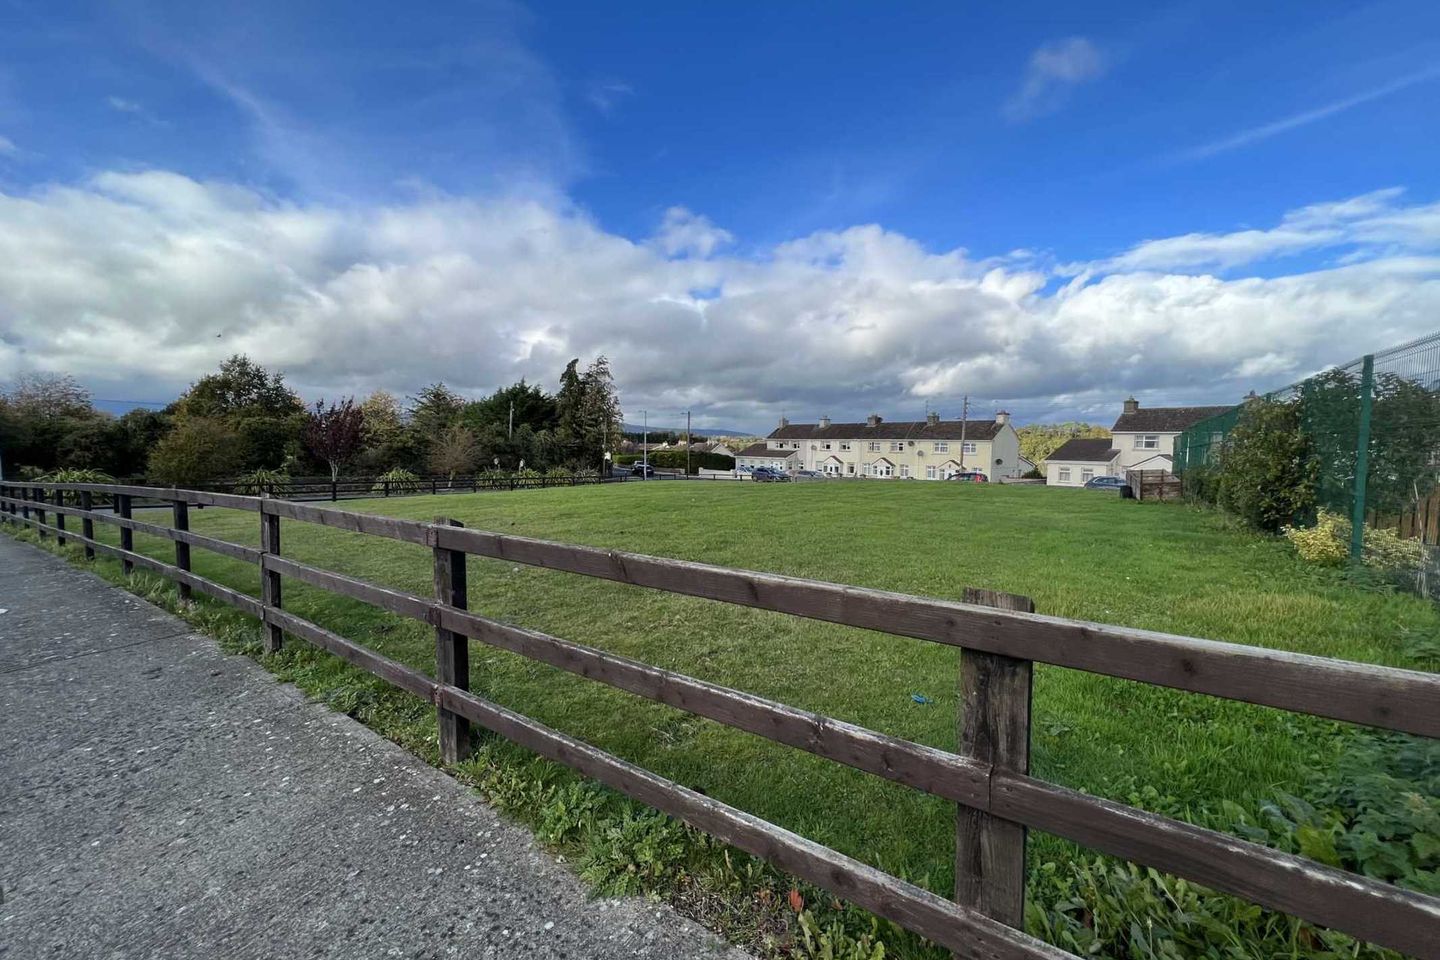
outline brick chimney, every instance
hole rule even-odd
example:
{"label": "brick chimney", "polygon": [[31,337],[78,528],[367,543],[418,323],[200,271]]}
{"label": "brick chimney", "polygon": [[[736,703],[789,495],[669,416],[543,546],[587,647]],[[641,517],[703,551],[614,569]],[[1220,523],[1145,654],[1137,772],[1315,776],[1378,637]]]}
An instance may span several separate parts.
{"label": "brick chimney", "polygon": [[996,412],[994,419],[998,426],[1006,425],[1009,421],[1010,415],[1007,411],[1001,410]]}
{"label": "brick chimney", "polygon": [[928,413],[927,414],[926,419],[927,425],[934,426],[939,424],[940,420],[940,413],[933,411]]}
{"label": "brick chimney", "polygon": [[1138,412],[1139,408],[1139,402],[1132,396],[1124,401],[1123,410],[1123,414],[1133,414]]}
{"label": "brick chimney", "polygon": [[789,420],[784,416],[780,416],[778,425],[780,429],[789,426]]}
{"label": "brick chimney", "polygon": [[827,415],[822,415],[819,419],[819,427],[823,429],[831,427],[831,418]]}
{"label": "brick chimney", "polygon": [[871,428],[876,428],[882,421],[882,417],[873,413],[867,416],[867,426]]}

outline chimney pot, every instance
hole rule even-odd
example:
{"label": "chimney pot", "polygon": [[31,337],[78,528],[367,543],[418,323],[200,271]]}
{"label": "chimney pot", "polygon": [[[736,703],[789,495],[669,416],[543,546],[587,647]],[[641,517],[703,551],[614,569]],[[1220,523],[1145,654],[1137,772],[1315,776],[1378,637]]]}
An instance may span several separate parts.
{"label": "chimney pot", "polygon": [[867,415],[867,426],[871,428],[877,427],[882,422],[882,418],[877,414],[873,414]]}
{"label": "chimney pot", "polygon": [[784,416],[779,417],[779,427],[783,428],[789,425],[789,420]]}
{"label": "chimney pot", "polygon": [[829,428],[831,424],[831,418],[827,415],[822,415],[819,420],[819,425],[821,429]]}
{"label": "chimney pot", "polygon": [[927,424],[932,426],[940,424],[940,413],[933,411],[928,413],[926,418]]}
{"label": "chimney pot", "polygon": [[1132,396],[1124,401],[1123,410],[1124,414],[1133,414],[1139,411],[1139,402]]}
{"label": "chimney pot", "polygon": [[1010,415],[1007,411],[1001,410],[996,412],[995,417],[996,424],[1003,426],[1009,422]]}

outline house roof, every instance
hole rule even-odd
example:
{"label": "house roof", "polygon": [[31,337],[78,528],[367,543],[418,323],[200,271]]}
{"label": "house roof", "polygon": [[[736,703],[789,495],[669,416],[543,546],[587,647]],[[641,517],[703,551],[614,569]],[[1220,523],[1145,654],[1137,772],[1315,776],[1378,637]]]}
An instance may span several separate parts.
{"label": "house roof", "polygon": [[1045,459],[1049,462],[1067,461],[1072,462],[1088,462],[1107,463],[1119,452],[1111,447],[1111,438],[1072,438],[1063,444]]}
{"label": "house roof", "polygon": [[767,435],[770,440],[857,440],[861,441],[882,440],[960,440],[963,432],[965,441],[992,441],[1004,426],[993,419],[963,421],[958,420],[931,422],[925,421],[913,421],[881,422],[872,428],[867,422],[847,423],[831,423],[828,427],[817,424],[789,424],[778,428]]}
{"label": "house roof", "polygon": [[1190,407],[1173,407],[1141,408],[1133,413],[1122,413],[1112,428],[1112,432],[1181,432],[1203,419],[1230,411],[1233,406],[1194,406]]}
{"label": "house roof", "polygon": [[736,457],[765,457],[783,459],[798,455],[799,450],[781,450],[768,448],[764,441],[750,445],[737,453]]}

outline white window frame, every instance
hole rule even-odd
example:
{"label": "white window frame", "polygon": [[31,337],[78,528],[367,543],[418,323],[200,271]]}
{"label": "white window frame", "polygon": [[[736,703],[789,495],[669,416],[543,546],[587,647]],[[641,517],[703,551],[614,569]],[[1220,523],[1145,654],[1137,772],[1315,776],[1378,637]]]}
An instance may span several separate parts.
{"label": "white window frame", "polygon": [[1082,468],[1080,478],[1081,483],[1086,483],[1094,478],[1095,472],[1093,468]]}
{"label": "white window frame", "polygon": [[962,454],[975,454],[977,451],[977,446],[975,441],[965,441],[962,445]]}
{"label": "white window frame", "polygon": [[948,442],[942,441],[936,441],[933,445],[934,452],[939,453],[947,453],[949,449]]}
{"label": "white window frame", "polygon": [[1058,470],[1058,482],[1065,483],[1071,482],[1071,467],[1060,467]]}
{"label": "white window frame", "polygon": [[891,478],[893,475],[893,468],[889,463],[878,463],[870,464],[872,476],[883,478]]}
{"label": "white window frame", "polygon": [[851,448],[851,444],[848,442],[841,442],[838,448],[842,451],[849,451]]}
{"label": "white window frame", "polygon": [[868,444],[868,451],[877,453],[881,452],[881,444],[877,441],[870,441]]}
{"label": "white window frame", "polygon": [[1156,434],[1148,434],[1144,435],[1138,434],[1134,436],[1133,449],[1146,450],[1158,450],[1160,447],[1160,437]]}
{"label": "white window frame", "polygon": [[926,468],[926,479],[931,480],[936,480],[936,467],[929,464]]}
{"label": "white window frame", "polygon": [[904,441],[890,441],[890,448],[889,452],[895,452],[899,453],[904,451]]}
{"label": "white window frame", "polygon": [[855,463],[846,463],[846,473],[850,475],[855,474]]}
{"label": "white window frame", "polygon": [[900,469],[900,478],[908,478],[911,476],[909,464],[902,464],[899,469]]}

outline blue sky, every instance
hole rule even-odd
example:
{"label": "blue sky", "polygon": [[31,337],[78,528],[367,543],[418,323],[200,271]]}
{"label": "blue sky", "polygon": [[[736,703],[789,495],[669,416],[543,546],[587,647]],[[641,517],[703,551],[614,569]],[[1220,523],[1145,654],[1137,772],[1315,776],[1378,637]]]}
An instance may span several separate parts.
{"label": "blue sky", "polygon": [[[0,227],[10,226],[17,262],[0,270],[0,378],[29,369],[70,369],[105,393],[176,390],[237,342],[311,393],[413,388],[440,376],[474,392],[523,375],[553,381],[556,358],[603,350],[614,358],[628,407],[697,408],[713,420],[760,425],[781,409],[807,416],[952,404],[964,392],[1035,418],[1082,414],[1104,420],[1124,392],[1162,401],[1222,400],[1249,383],[1262,389],[1374,346],[1439,327],[1435,254],[1440,235],[1440,6],[1433,3],[759,4],[281,4],[83,4],[0,1]],[[401,345],[414,328],[454,335],[477,360]],[[319,346],[338,324],[375,345]],[[140,337],[151,346],[133,354],[95,346]],[[1263,336],[1219,350],[1214,342],[1259,329]],[[244,264],[237,277],[222,270],[226,251]]]}

